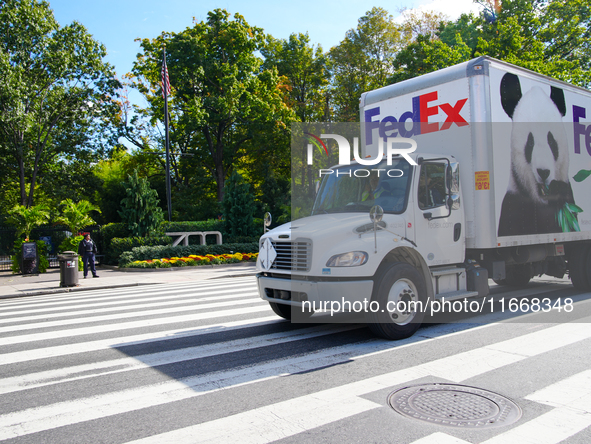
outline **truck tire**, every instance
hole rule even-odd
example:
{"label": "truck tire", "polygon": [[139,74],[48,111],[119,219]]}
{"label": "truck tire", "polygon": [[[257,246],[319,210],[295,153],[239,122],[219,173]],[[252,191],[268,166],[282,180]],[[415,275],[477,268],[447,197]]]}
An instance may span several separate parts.
{"label": "truck tire", "polygon": [[568,264],[569,270],[569,276],[573,285],[577,290],[586,291],[591,290],[591,245],[585,244],[577,247],[569,256]]}
{"label": "truck tire", "polygon": [[[315,313],[312,311],[301,312],[303,311],[297,307],[294,307],[290,305],[270,302],[269,303],[272,309],[277,315],[287,320],[295,322],[304,322],[311,317]],[[292,316],[292,307],[297,312],[296,317]]]}
{"label": "truck tire", "polygon": [[[408,264],[399,262],[392,264],[381,272],[376,278],[371,303],[366,314],[366,320],[371,331],[376,335],[389,340],[403,339],[412,336],[420,327],[424,314],[424,305],[426,301],[426,286],[423,277],[416,268]],[[413,300],[416,306],[409,304]]]}
{"label": "truck tire", "polygon": [[527,263],[522,265],[514,265],[506,267],[506,278],[501,280],[502,279],[493,279],[494,282],[499,285],[504,285],[514,287],[524,287],[528,284],[531,279],[531,268]]}

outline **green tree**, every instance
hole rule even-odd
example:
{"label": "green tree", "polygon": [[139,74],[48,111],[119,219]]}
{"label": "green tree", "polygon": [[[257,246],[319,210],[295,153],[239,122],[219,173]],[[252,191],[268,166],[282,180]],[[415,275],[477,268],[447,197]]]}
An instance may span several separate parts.
{"label": "green tree", "polygon": [[57,222],[62,223],[67,226],[74,235],[80,231],[81,229],[90,225],[95,224],[95,221],[90,217],[89,213],[93,211],[100,212],[100,209],[86,200],[82,200],[76,203],[71,199],[65,199],[59,204],[63,207],[61,216],[56,219]]}
{"label": "green tree", "polygon": [[286,90],[286,104],[294,110],[298,120],[302,122],[316,122],[329,120],[328,95],[328,87],[330,80],[329,62],[320,45],[315,48],[311,45],[308,34],[294,33],[286,40],[279,40],[269,36],[267,43],[261,50],[261,54],[266,58],[262,67],[271,70],[275,67],[279,74],[287,79]]}
{"label": "green tree", "polygon": [[463,42],[459,33],[454,36],[454,41],[450,44],[428,36],[419,35],[416,40],[399,52],[394,63],[394,67],[398,70],[389,80],[390,83],[395,83],[469,60],[473,58],[471,49]]}
{"label": "green tree", "polygon": [[249,236],[251,233],[254,209],[255,209],[254,198],[250,191],[250,186],[238,172],[234,171],[225,184],[226,188],[222,204],[227,233],[232,236]]}
{"label": "green tree", "polygon": [[[215,180],[217,201],[222,202],[226,177],[241,160],[249,155],[248,149],[253,147],[251,141],[261,134],[287,129],[286,118],[290,116],[290,111],[283,102],[280,79],[276,71],[261,69],[262,61],[258,55],[265,42],[264,31],[248,24],[241,15],[237,14],[231,20],[229,12],[217,9],[208,13],[208,19],[178,33],[165,33],[153,40],[145,39],[141,41],[142,52],[133,66],[134,85],[148,100],[149,108],[145,110],[145,115],[154,127],[162,114],[163,104],[159,86],[162,61],[162,49],[165,43],[172,91],[169,107],[171,118],[171,145],[173,153],[173,176],[176,183],[184,181],[183,174],[187,176],[204,173]],[[190,166],[183,169],[183,163]]]}
{"label": "green tree", "polygon": [[49,209],[44,205],[38,205],[30,207],[27,207],[23,205],[16,205],[9,213],[9,217],[6,221],[17,228],[17,232],[16,234],[17,238],[23,237],[27,240],[30,236],[31,232],[34,228],[47,222],[50,216]]}
{"label": "green tree", "polygon": [[159,202],[156,191],[150,188],[148,181],[144,178],[139,178],[136,170],[128,178],[124,184],[127,197],[121,201],[123,208],[119,213],[123,222],[134,237],[147,237],[159,233],[163,217],[162,209],[158,206]]}
{"label": "green tree", "polygon": [[445,23],[435,36],[422,36],[399,53],[394,64],[397,73],[390,79],[392,83],[429,72],[482,55],[487,55],[547,75],[582,86],[589,85],[591,78],[589,74],[590,52],[589,39],[591,31],[591,0],[506,0],[501,3],[484,0],[476,2],[484,6],[480,16],[464,15],[454,22]]}
{"label": "green tree", "polygon": [[332,63],[333,79],[333,87],[331,93],[336,115],[335,121],[359,121],[359,98],[363,92],[385,86],[393,73],[393,64],[394,58],[403,45],[404,39],[400,26],[395,23],[392,16],[385,10],[378,7],[374,7],[359,19],[357,28],[347,31],[345,38],[340,44],[330,50],[329,55]]}
{"label": "green tree", "polygon": [[280,220],[281,216],[288,212],[291,204],[290,195],[290,178],[283,176],[277,175],[269,165],[265,170],[263,178],[261,182],[261,190],[260,205],[258,210],[261,215],[268,211],[272,214],[274,221]]}
{"label": "green tree", "polygon": [[83,26],[76,22],[63,27],[58,25],[47,2],[35,0],[3,0],[0,4],[0,158],[6,159],[8,167],[16,173],[20,193],[19,200],[21,205],[32,206],[37,185],[40,177],[50,175],[50,166],[61,160],[92,159],[102,152],[108,143],[111,118],[117,110],[112,98],[119,86],[112,69],[103,59],[106,54],[105,48],[94,40]]}

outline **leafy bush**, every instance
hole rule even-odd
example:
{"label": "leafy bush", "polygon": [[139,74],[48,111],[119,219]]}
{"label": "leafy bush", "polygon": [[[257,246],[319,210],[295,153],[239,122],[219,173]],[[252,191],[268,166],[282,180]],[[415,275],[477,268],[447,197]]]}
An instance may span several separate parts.
{"label": "leafy bush", "polygon": [[180,245],[176,246],[146,246],[136,247],[129,251],[123,252],[119,258],[119,266],[122,267],[132,262],[137,261],[149,260],[157,258],[187,257],[191,255],[203,255],[212,254],[216,255],[223,254],[229,254],[238,252],[245,253],[254,253],[259,251],[258,241],[253,243],[235,243],[219,245],[194,245],[184,246]]}
{"label": "leafy bush", "polygon": [[210,219],[205,221],[192,221],[170,222],[164,222],[162,227],[165,232],[179,232],[202,231],[220,231],[224,235],[224,222],[220,220],[214,219]]}
{"label": "leafy bush", "polygon": [[[45,273],[49,266],[49,262],[47,258],[47,246],[44,241],[38,240],[34,241],[37,245],[37,252],[39,260],[38,269],[39,273]],[[22,259],[22,245],[25,241],[18,238],[14,243],[14,251],[16,252],[11,258],[12,260],[11,269],[14,274],[17,274],[22,271],[20,266]]]}
{"label": "leafy bush", "polygon": [[224,217],[226,224],[226,232],[232,236],[248,236],[252,234],[253,216],[255,209],[254,198],[250,190],[250,186],[238,172],[234,171],[230,177],[226,180],[224,188],[224,196],[222,204]]}
{"label": "leafy bush", "polygon": [[116,264],[123,252],[130,251],[135,247],[148,246],[164,246],[172,244],[172,239],[167,236],[161,236],[159,237],[149,237],[145,238],[141,237],[114,238],[111,240],[109,249],[105,251],[105,261],[110,264]]}
{"label": "leafy bush", "polygon": [[123,222],[134,236],[143,237],[148,236],[150,233],[159,231],[163,218],[162,209],[158,206],[159,201],[157,192],[151,188],[147,179],[138,176],[137,169],[132,173],[124,183],[126,190],[126,196],[121,202],[123,208],[119,213]]}
{"label": "leafy bush", "polygon": [[[85,237],[81,235],[77,236],[66,237],[60,244],[57,250],[61,253],[65,251],[69,251],[78,252],[78,247],[80,243]],[[78,259],[78,270],[83,272],[83,261],[81,256],[79,254]]]}
{"label": "leafy bush", "polygon": [[111,223],[101,227],[100,232],[101,241],[98,247],[100,251],[105,252],[109,250],[111,242],[113,238],[124,238],[130,234],[126,226],[122,223]]}
{"label": "leafy bush", "polygon": [[134,268],[147,268],[151,269],[156,268],[171,268],[172,266],[171,264],[167,262],[156,261],[148,263],[146,262],[129,263],[128,266]]}
{"label": "leafy bush", "polygon": [[228,243],[258,243],[259,239],[259,237],[247,236],[229,236],[225,238],[224,237],[224,241]]}
{"label": "leafy bush", "polygon": [[78,252],[78,247],[80,243],[84,238],[85,237],[81,235],[79,236],[73,236],[65,238],[60,244],[57,250],[61,253],[65,251],[71,251]]}

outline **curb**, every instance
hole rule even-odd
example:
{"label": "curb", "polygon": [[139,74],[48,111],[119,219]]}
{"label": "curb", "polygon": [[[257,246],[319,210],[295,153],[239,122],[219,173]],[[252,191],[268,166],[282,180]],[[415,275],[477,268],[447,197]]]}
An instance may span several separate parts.
{"label": "curb", "polygon": [[[0,295],[0,300],[17,298],[35,296],[84,291],[97,290],[114,289],[118,288],[131,287],[163,284],[165,282],[143,283],[135,282],[137,283],[120,284],[116,284],[92,287],[60,287],[51,289],[7,295]],[[250,273],[242,273],[227,275],[210,277],[202,280],[208,280],[243,277],[251,277],[256,276],[256,272]],[[220,267],[220,265],[212,265],[211,268]],[[158,270],[156,269],[150,269],[149,271]],[[231,266],[236,264],[227,264]],[[169,269],[161,269],[165,271]]]}

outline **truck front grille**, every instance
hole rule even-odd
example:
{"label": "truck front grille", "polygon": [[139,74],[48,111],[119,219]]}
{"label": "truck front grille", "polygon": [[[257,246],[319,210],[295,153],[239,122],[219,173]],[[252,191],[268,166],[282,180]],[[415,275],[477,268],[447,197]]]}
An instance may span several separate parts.
{"label": "truck front grille", "polygon": [[310,240],[299,239],[292,242],[271,241],[275,249],[277,254],[276,258],[271,267],[272,270],[306,271],[310,271],[310,267],[312,248],[312,244]]}

